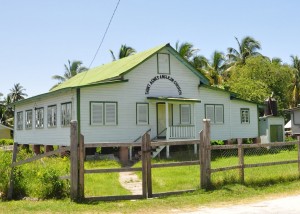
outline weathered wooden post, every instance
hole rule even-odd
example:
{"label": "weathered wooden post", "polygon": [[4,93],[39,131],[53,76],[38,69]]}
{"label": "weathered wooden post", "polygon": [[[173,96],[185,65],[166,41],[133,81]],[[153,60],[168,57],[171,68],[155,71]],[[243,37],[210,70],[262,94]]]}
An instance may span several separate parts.
{"label": "weathered wooden post", "polygon": [[199,149],[199,153],[200,169],[200,187],[204,189],[206,187],[205,180],[205,164],[206,166],[205,160],[206,160],[204,147],[203,134],[203,130],[201,130],[200,133]]}
{"label": "weathered wooden post", "polygon": [[300,136],[297,136],[298,144],[298,167],[299,177],[300,175]]}
{"label": "weathered wooden post", "polygon": [[143,198],[147,198],[147,133],[145,133],[142,137],[142,144],[141,148],[142,152],[142,158],[141,156],[142,162],[142,192]]}
{"label": "weathered wooden post", "polygon": [[71,200],[73,201],[77,201],[79,195],[78,192],[79,188],[78,187],[79,180],[78,171],[79,168],[78,163],[78,125],[77,121],[71,121],[70,132],[70,177],[70,192]]}
{"label": "weathered wooden post", "polygon": [[146,147],[147,151],[146,152],[147,156],[146,154],[147,160],[147,189],[148,197],[152,197],[152,180],[151,163],[151,143],[150,136],[147,132],[145,135],[146,141]]}
{"label": "weathered wooden post", "polygon": [[238,140],[237,138],[238,144],[238,149],[239,165],[240,165],[239,172],[240,180],[243,184],[244,182],[244,148],[242,146],[242,140],[240,137]]}
{"label": "weathered wooden post", "polygon": [[[11,170],[9,184],[9,186],[7,198],[10,200],[11,200],[13,196],[14,180],[14,168],[12,165]],[[12,163],[12,164],[16,162],[17,155],[18,149],[18,143],[14,142],[13,148]]]}
{"label": "weathered wooden post", "polygon": [[207,189],[210,185],[211,181],[211,171],[210,173],[211,165],[211,158],[210,139],[210,119],[203,119],[203,138],[202,136],[203,144],[202,142],[203,145],[201,157],[203,166],[203,169],[201,169],[201,188]]}
{"label": "weathered wooden post", "polygon": [[84,197],[84,161],[85,157],[84,150],[85,152],[84,145],[84,137],[81,133],[80,137],[79,148],[79,199],[83,199]]}

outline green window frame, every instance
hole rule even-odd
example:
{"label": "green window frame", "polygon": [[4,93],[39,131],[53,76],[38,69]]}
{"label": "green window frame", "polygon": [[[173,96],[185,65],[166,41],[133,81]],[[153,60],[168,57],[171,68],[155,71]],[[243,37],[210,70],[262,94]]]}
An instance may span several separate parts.
{"label": "green window frame", "polygon": [[52,128],[57,126],[57,105],[51,105],[47,107],[47,124],[48,128]]}
{"label": "green window frame", "polygon": [[44,107],[39,107],[41,108],[35,108],[35,128],[40,129],[44,128]]}
{"label": "green window frame", "polygon": [[210,119],[212,125],[213,124],[224,124],[224,105],[222,104],[205,104],[205,117],[206,119]]}
{"label": "green window frame", "polygon": [[168,74],[172,73],[170,71],[170,54],[164,53],[158,53],[157,56],[157,73],[160,74]]}
{"label": "green window frame", "polygon": [[90,104],[90,125],[117,125],[118,123],[118,106],[117,102],[101,101],[91,101]]}
{"label": "green window frame", "polygon": [[30,110],[26,110],[25,113],[25,128],[28,129],[32,129],[32,120],[33,112],[31,108]]}
{"label": "green window frame", "polygon": [[17,130],[23,130],[23,111],[19,111],[21,112],[17,112]]}
{"label": "green window frame", "polygon": [[148,125],[149,123],[149,103],[136,103],[136,124],[139,125]]}
{"label": "green window frame", "polygon": [[70,123],[72,119],[72,102],[68,102],[64,103],[61,103],[61,126],[66,127],[70,126]]}
{"label": "green window frame", "polygon": [[191,105],[189,104],[180,104],[180,124],[184,125],[191,124]]}
{"label": "green window frame", "polygon": [[241,124],[250,124],[250,109],[248,108],[241,108],[240,111],[241,120]]}

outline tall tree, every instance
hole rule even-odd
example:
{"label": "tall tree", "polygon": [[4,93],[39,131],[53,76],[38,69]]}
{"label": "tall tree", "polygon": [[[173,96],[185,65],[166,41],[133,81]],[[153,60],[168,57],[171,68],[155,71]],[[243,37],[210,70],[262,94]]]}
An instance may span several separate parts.
{"label": "tall tree", "polygon": [[194,45],[193,44],[188,42],[184,42],[180,44],[178,40],[175,45],[175,48],[178,53],[184,58],[189,61],[191,61],[191,58],[197,53],[198,49],[194,48]]}
{"label": "tall tree", "polygon": [[225,57],[223,53],[218,51],[214,51],[214,52],[211,59],[207,67],[207,72],[209,77],[212,81],[211,84],[214,85],[218,85],[222,84],[222,75],[226,67],[226,63]]}
{"label": "tall tree", "polygon": [[300,102],[300,61],[298,57],[298,56],[291,55],[292,62],[291,66],[294,70],[293,79],[293,84],[292,101],[292,106],[290,107],[296,107]]}
{"label": "tall tree", "polygon": [[11,102],[15,102],[20,100],[25,99],[25,96],[26,98],[27,94],[23,92],[26,90],[22,85],[21,87],[20,83],[17,83],[16,85],[15,83],[12,89],[10,89],[10,91],[9,95]]}
{"label": "tall tree", "polygon": [[256,56],[261,54],[257,51],[261,49],[261,46],[259,42],[253,38],[249,36],[245,36],[241,41],[241,42],[235,37],[236,40],[238,45],[238,49],[237,49],[230,47],[228,48],[228,52],[227,56],[229,60],[229,63],[234,64],[245,64],[247,58],[251,56]]}
{"label": "tall tree", "polygon": [[[118,59],[121,59],[127,57],[136,53],[136,50],[133,48],[124,44],[123,46],[122,44],[119,50]],[[111,54],[113,61],[116,61],[117,59],[112,50],[109,50]]]}
{"label": "tall tree", "polygon": [[69,79],[77,75],[77,74],[82,72],[88,70],[86,67],[82,66],[83,63],[81,61],[75,60],[71,62],[72,61],[68,60],[68,65],[64,64],[65,70],[63,76],[59,75],[56,75],[52,76],[52,79],[60,81],[57,84],[52,87],[52,88]]}

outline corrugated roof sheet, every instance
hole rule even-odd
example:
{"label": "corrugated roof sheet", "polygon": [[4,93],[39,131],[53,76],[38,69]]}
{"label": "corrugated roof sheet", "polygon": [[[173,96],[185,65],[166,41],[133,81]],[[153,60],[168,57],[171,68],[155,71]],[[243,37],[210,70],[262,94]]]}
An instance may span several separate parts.
{"label": "corrugated roof sheet", "polygon": [[163,48],[168,46],[170,44],[164,44],[140,53],[135,54],[104,65],[93,68],[87,71],[83,72],[64,82],[60,84],[56,87],[50,91],[55,91],[60,89],[67,88],[77,87],[94,84],[107,80],[115,79],[128,72],[141,63]]}

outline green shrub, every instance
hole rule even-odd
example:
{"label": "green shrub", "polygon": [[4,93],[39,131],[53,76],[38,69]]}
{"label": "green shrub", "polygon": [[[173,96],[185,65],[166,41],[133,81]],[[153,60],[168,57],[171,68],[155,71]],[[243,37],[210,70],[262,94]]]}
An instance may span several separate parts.
{"label": "green shrub", "polygon": [[0,199],[2,199],[6,198],[8,187],[9,181],[10,169],[9,165],[11,164],[11,154],[10,152],[6,152],[0,151]]}
{"label": "green shrub", "polygon": [[224,145],[224,141],[220,140],[213,140],[212,142],[211,140],[211,145]]}
{"label": "green shrub", "polygon": [[0,139],[0,146],[2,146],[13,145],[14,141],[13,139]]}

